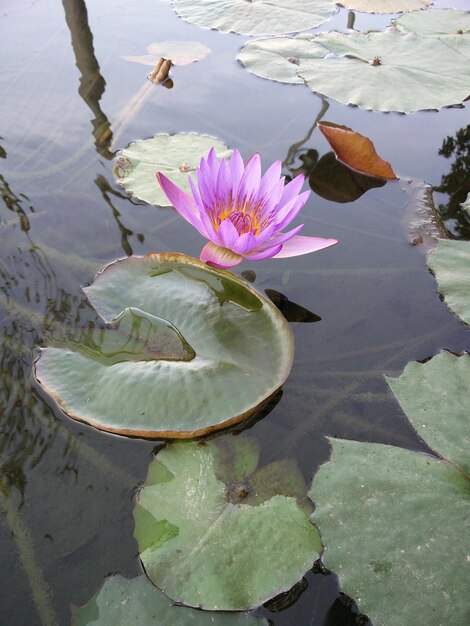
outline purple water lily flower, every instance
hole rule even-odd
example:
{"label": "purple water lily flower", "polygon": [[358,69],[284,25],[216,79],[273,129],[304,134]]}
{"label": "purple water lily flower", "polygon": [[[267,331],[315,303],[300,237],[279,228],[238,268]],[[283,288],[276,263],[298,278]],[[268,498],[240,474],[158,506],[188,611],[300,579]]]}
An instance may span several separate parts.
{"label": "purple water lily flower", "polygon": [[254,154],[245,165],[239,152],[235,149],[229,161],[217,159],[214,148],[209,151],[207,159],[203,158],[196,170],[197,185],[189,178],[192,196],[184,192],[159,171],[157,179],[170,202],[185,220],[194,226],[209,241],[203,249],[199,258],[211,265],[222,268],[234,267],[244,259],[259,260],[272,257],[279,258],[295,256],[316,251],[337,244],[337,239],[298,236],[303,224],[285,232],[281,232],[296,216],[309,197],[310,191],[299,194],[305,176],[299,175],[286,185],[281,173],[281,161],[276,161],[262,177],[259,154]]}

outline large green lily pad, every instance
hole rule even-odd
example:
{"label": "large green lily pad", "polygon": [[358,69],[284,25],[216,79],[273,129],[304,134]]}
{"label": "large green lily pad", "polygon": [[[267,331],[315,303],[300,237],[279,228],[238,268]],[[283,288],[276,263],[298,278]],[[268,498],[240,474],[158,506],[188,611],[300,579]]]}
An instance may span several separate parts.
{"label": "large green lily pad", "polygon": [[181,442],[170,445],[160,452],[151,464],[143,489],[139,493],[135,513],[135,533],[142,562],[149,579],[174,600],[188,605],[214,610],[243,610],[253,608],[293,586],[314,563],[321,547],[316,529],[309,521],[310,506],[306,498],[304,481],[295,463],[287,460],[274,462],[256,471],[259,451],[253,440],[243,437],[228,436],[203,443]]}
{"label": "large green lily pad", "polygon": [[433,0],[338,0],[338,4],[348,9],[356,11],[374,13],[379,13],[383,14],[388,13],[395,13],[413,11],[425,8],[433,2]]}
{"label": "large green lily pad", "polygon": [[468,408],[470,404],[470,355],[458,357],[443,352],[426,364],[410,363],[402,375],[388,382],[402,407],[423,438],[440,454],[445,455],[448,460],[385,445],[332,440],[332,457],[315,476],[309,495],[317,505],[311,520],[317,524],[325,547],[323,559],[326,566],[336,572],[343,592],[352,597],[376,625],[392,623],[396,626],[427,626],[431,624],[448,624],[466,626],[470,621],[470,602],[468,592],[470,541],[467,524],[470,516]]}
{"label": "large green lily pad", "polygon": [[312,41],[312,36],[300,35],[293,38],[279,37],[249,41],[242,47],[236,58],[250,72],[260,77],[280,82],[294,84],[304,84],[304,80],[300,78],[297,71],[304,58],[323,58],[329,52],[324,47]]}
{"label": "large green lily pad", "polygon": [[332,16],[336,9],[334,3],[329,0],[171,0],[177,14],[188,21],[203,27],[219,30],[225,32],[234,32],[247,35],[262,35],[279,34],[299,32],[316,27]]}
{"label": "large green lily pad", "polygon": [[84,291],[108,326],[81,332],[43,349],[35,367],[35,374],[40,384],[69,416],[104,430],[121,434],[148,437],[192,437],[236,423],[255,411],[283,384],[291,367],[293,355],[293,340],[291,331],[283,316],[271,302],[243,280],[226,271],[211,268],[202,262],[179,254],[163,253],[125,259],[108,265]]}
{"label": "large green lily pad", "polygon": [[226,613],[206,612],[185,607],[176,606],[144,576],[128,579],[116,575],[107,578],[101,589],[85,606],[73,610],[73,617],[72,626],[267,626],[267,620],[243,613]]}
{"label": "large green lily pad", "polygon": [[462,11],[458,11],[454,9],[433,9],[426,11],[417,11],[403,15],[394,22],[395,26],[401,30],[408,32],[414,32],[420,35],[444,37],[450,35],[455,36],[470,35],[470,12]]}
{"label": "large green lily pad", "polygon": [[171,179],[174,183],[189,193],[188,175],[194,172],[202,157],[207,155],[210,149],[214,147],[219,158],[228,158],[232,152],[221,141],[211,136],[192,133],[180,133],[175,135],[159,134],[151,138],[134,142],[124,149],[118,152],[116,157],[114,171],[117,181],[131,195],[150,204],[161,206],[169,206],[169,201],[160,186],[156,178],[156,173],[161,172]]}
{"label": "large green lily pad", "polygon": [[320,34],[314,41],[324,46],[332,53],[323,59],[304,59],[298,69],[298,73],[314,91],[344,103],[381,111],[395,111],[408,113],[423,109],[435,109],[463,102],[470,93],[470,64],[467,56],[439,39],[422,36],[412,33],[402,34],[394,28],[381,32],[368,33],[354,32],[347,34],[332,32]]}
{"label": "large green lily pad", "polygon": [[436,277],[439,293],[443,296],[447,305],[466,323],[470,325],[470,242],[440,239],[436,249],[428,255],[428,265]]}

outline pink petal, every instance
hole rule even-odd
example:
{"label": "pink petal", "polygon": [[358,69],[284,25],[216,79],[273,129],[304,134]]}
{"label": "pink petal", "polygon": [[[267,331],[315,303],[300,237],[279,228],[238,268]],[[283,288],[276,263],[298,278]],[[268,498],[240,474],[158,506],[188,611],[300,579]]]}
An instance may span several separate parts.
{"label": "pink petal", "polygon": [[285,186],[278,206],[282,206],[286,203],[293,199],[300,191],[303,185],[305,178],[303,174],[300,174],[297,176]]}
{"label": "pink petal", "polygon": [[261,178],[261,170],[260,155],[256,152],[249,160],[245,166],[245,170],[239,185],[236,204],[239,209],[246,200],[256,196],[258,191]]}
{"label": "pink petal", "polygon": [[328,239],[313,237],[299,236],[295,236],[282,245],[281,251],[275,255],[278,258],[283,258],[296,256],[320,250],[329,247],[338,243],[337,239]]}
{"label": "pink petal", "polygon": [[282,207],[275,215],[274,220],[279,231],[286,226],[294,219],[305,204],[310,196],[311,192],[310,190],[302,193]]}
{"label": "pink petal", "polygon": [[215,179],[208,165],[204,159],[201,159],[200,165],[196,170],[196,176],[199,190],[202,201],[206,207],[210,207],[213,205],[215,194],[215,187],[216,177]]}
{"label": "pink petal", "polygon": [[244,254],[245,258],[252,260],[262,260],[268,258],[274,257],[278,255],[282,249],[282,245],[276,245],[272,247],[269,247],[262,251],[254,251],[251,253]]}
{"label": "pink petal", "polygon": [[233,197],[236,197],[238,187],[244,171],[244,164],[241,156],[238,150],[234,150],[231,156],[229,164],[230,173],[232,189]]}
{"label": "pink petal", "polygon": [[229,170],[227,162],[224,158],[221,162],[216,182],[216,199],[226,206],[230,198],[231,194],[231,183]]}
{"label": "pink petal", "polygon": [[209,241],[204,247],[200,255],[200,259],[213,266],[221,268],[229,268],[239,264],[243,261],[243,256],[234,253],[230,250],[216,245]]}
{"label": "pink petal", "polygon": [[237,240],[231,247],[232,251],[243,256],[251,250],[257,247],[257,239],[252,233],[248,232],[241,235]]}
{"label": "pink petal", "polygon": [[234,246],[240,237],[237,230],[233,224],[230,219],[226,218],[220,225],[218,233],[219,239],[222,246],[231,250],[234,250]]}
{"label": "pink petal", "polygon": [[273,236],[267,241],[263,244],[260,245],[255,249],[261,251],[269,247],[272,247],[276,245],[284,244],[291,239],[297,235],[303,228],[305,224],[302,224],[285,233],[279,233]]}
{"label": "pink petal", "polygon": [[219,166],[220,165],[218,159],[217,159],[214,147],[212,147],[209,152],[208,155],[207,159],[207,163],[213,175],[214,179],[214,181],[217,177]]}
{"label": "pink petal", "polygon": [[162,189],[170,202],[181,216],[198,230],[203,236],[207,238],[207,233],[200,220],[199,213],[196,203],[193,197],[186,193],[159,171],[157,174],[157,179]]}
{"label": "pink petal", "polygon": [[262,199],[266,195],[274,190],[277,186],[279,182],[282,166],[281,161],[278,160],[272,164],[263,176],[260,183],[258,199]]}

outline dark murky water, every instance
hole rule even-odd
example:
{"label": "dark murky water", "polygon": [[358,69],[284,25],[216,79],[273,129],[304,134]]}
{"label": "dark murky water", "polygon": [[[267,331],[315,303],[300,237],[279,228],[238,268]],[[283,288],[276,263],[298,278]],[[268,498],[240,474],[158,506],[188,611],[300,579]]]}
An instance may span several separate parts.
{"label": "dark murky water", "polygon": [[[0,29],[3,45],[0,80],[0,170],[3,201],[0,205],[0,408],[0,552],[2,597],[0,619],[1,626],[69,625],[69,604],[82,604],[99,588],[106,574],[118,571],[130,577],[139,571],[132,516],[134,488],[145,476],[155,443],[109,436],[72,422],[52,411],[32,389],[31,366],[40,345],[54,323],[73,328],[95,317],[80,289],[101,266],[117,257],[163,250],[180,251],[198,257],[204,241],[171,209],[158,209],[131,201],[113,181],[112,154],[103,140],[113,129],[117,148],[159,132],[193,131],[215,135],[247,157],[259,150],[266,166],[275,159],[289,160],[286,169],[299,167],[307,151],[328,152],[327,144],[318,131],[308,134],[324,103],[306,87],[281,85],[253,77],[234,60],[246,37],[204,30],[178,19],[168,2],[156,0],[125,2],[69,0],[3,0],[0,10]],[[340,246],[300,258],[241,265],[238,271],[255,270],[258,290],[274,289],[321,318],[316,324],[292,322],[297,344],[294,367],[276,407],[250,429],[263,447],[263,461],[294,455],[308,480],[329,454],[326,435],[389,443],[414,448],[422,447],[382,379],[384,373],[399,374],[408,361],[428,358],[444,347],[458,352],[470,348],[470,334],[440,301],[422,251],[408,243],[402,219],[417,180],[439,185],[451,169],[453,158],[438,154],[444,141],[469,125],[469,106],[409,115],[371,113],[330,102],[323,119],[350,126],[372,138],[380,155],[390,161],[402,181],[371,190],[353,203],[338,204],[313,195],[303,211],[305,234],[339,238]],[[334,576],[311,572],[295,594],[260,610],[277,626],[344,626],[356,623],[355,613],[340,600]],[[147,68],[121,59],[121,55],[139,55],[153,42],[178,39],[204,42],[213,52],[205,61],[173,69],[174,89],[155,88],[139,113],[115,132],[123,108],[144,84]],[[386,26],[390,17],[357,16],[355,26],[360,29]],[[447,226],[456,236],[468,236],[468,225],[457,223],[450,211]],[[346,28],[347,11],[340,11],[324,28]],[[437,198],[446,207],[462,191],[458,185]],[[308,138],[294,151],[290,147]]]}

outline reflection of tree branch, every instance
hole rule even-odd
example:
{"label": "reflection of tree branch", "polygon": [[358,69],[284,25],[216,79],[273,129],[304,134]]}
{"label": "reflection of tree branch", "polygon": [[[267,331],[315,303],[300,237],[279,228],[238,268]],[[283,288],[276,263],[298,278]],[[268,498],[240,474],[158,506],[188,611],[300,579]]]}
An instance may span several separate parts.
{"label": "reflection of tree branch", "polygon": [[[128,237],[134,235],[133,231],[124,226],[120,218],[121,214],[111,201],[109,196],[112,195],[127,200],[128,198],[112,188],[106,179],[103,175],[98,175],[94,182],[100,190],[104,200],[111,209],[115,220],[121,233],[121,245],[126,254],[130,257],[133,253],[132,248],[128,240]],[[140,242],[144,242],[144,235],[140,233],[136,235]]]}
{"label": "reflection of tree branch", "polygon": [[323,117],[329,107],[329,102],[322,99],[322,107],[314,122],[312,126],[307,133],[304,139],[300,141],[293,144],[289,149],[287,153],[286,157],[282,163],[283,167],[290,168],[292,165],[298,153],[300,147],[306,143],[310,138],[314,130],[319,122]]}
{"label": "reflection of tree branch", "polygon": [[113,155],[107,147],[112,137],[112,132],[110,122],[100,106],[99,102],[105,90],[106,83],[100,72],[100,68],[94,52],[93,43],[93,36],[88,23],[87,9],[84,0],[62,0],[67,24],[70,30],[72,47],[74,51],[77,67],[81,74],[78,92],[95,116],[92,121],[96,150],[107,159],[112,159]]}

